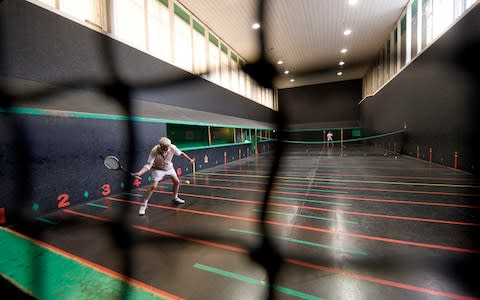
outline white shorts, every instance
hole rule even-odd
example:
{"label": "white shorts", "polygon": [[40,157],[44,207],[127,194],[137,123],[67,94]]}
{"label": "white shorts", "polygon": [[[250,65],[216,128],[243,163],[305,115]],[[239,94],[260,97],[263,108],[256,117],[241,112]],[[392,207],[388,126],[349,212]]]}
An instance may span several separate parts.
{"label": "white shorts", "polygon": [[165,176],[169,176],[173,177],[178,178],[174,168],[172,168],[168,170],[164,170],[154,169],[152,167],[152,177],[153,181],[161,181]]}

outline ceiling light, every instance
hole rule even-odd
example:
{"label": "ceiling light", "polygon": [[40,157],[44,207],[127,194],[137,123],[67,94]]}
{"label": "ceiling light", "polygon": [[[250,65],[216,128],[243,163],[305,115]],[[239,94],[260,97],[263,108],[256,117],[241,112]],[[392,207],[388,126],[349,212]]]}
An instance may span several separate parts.
{"label": "ceiling light", "polygon": [[258,23],[254,23],[252,26],[253,29],[256,30],[260,28],[260,24]]}
{"label": "ceiling light", "polygon": [[350,0],[348,1],[350,5],[353,5],[357,4],[358,0]]}
{"label": "ceiling light", "polygon": [[349,35],[350,35],[352,31],[350,29],[346,29],[344,32],[344,35],[348,36]]}
{"label": "ceiling light", "polygon": [[345,49],[345,48],[340,51],[341,53],[345,53],[349,50],[347,49]]}
{"label": "ceiling light", "polygon": [[342,72],[338,72],[337,75],[340,76],[344,74]]}
{"label": "ceiling light", "polygon": [[290,73],[289,70],[285,70],[284,73],[285,74],[289,74]]}
{"label": "ceiling light", "polygon": [[290,82],[294,82],[296,80],[292,78],[291,80],[290,78]]}
{"label": "ceiling light", "polygon": [[276,63],[280,65],[284,63],[282,62],[284,61],[280,60]]}
{"label": "ceiling light", "polygon": [[345,64],[344,61],[340,61],[339,64],[341,66]]}

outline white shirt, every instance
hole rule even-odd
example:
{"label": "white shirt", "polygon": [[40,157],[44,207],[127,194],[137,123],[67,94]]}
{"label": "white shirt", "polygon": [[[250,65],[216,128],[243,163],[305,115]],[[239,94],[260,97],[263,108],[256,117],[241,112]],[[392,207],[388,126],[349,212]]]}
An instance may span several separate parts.
{"label": "white shirt", "polygon": [[162,151],[159,145],[154,146],[150,152],[147,162],[148,169],[154,168],[155,169],[168,171],[167,170],[173,169],[172,159],[174,155],[179,156],[183,153],[174,145],[172,143],[167,151]]}
{"label": "white shirt", "polygon": [[333,140],[333,134],[332,133],[328,133],[327,136],[327,140],[330,140],[328,141]]}

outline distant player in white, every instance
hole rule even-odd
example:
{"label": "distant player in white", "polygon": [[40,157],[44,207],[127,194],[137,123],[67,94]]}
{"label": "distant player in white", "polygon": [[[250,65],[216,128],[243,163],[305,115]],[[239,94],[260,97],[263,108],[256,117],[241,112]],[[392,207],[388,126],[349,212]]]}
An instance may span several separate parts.
{"label": "distant player in white", "polygon": [[183,157],[188,160],[193,164],[194,160],[171,143],[171,140],[165,137],[161,137],[158,145],[154,146],[150,152],[147,162],[138,172],[132,174],[132,175],[141,176],[149,170],[151,170],[153,180],[145,194],[144,202],[139,209],[139,215],[144,215],[149,201],[158,183],[163,180],[166,175],[171,177],[173,184],[173,191],[174,197],[172,202],[182,204],[186,202],[179,198],[178,194],[180,183],[174,168],[172,161],[174,155]]}
{"label": "distant player in white", "polygon": [[327,146],[331,145],[330,144],[331,141],[332,148],[334,144],[333,141],[333,134],[330,130],[327,134]]}

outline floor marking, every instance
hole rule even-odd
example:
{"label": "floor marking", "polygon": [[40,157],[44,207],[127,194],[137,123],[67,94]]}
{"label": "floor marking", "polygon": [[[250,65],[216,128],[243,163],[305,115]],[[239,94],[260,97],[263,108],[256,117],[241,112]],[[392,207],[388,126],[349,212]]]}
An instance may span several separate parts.
{"label": "floor marking", "polygon": [[[192,238],[173,233],[168,232],[160,230],[139,225],[132,225],[132,227],[136,229],[153,233],[169,237],[197,243],[204,245],[218,248],[231,251],[243,253],[248,253],[248,251],[242,248],[237,247],[219,243],[209,241],[196,238]],[[67,213],[92,219],[104,222],[110,222],[109,218],[100,217],[89,214],[71,210],[69,209],[64,209],[64,212]],[[125,200],[127,202],[133,202],[129,201]]]}
{"label": "floor marking", "polygon": [[[365,252],[360,250],[354,249],[350,249],[334,247],[326,244],[319,243],[302,240],[279,236],[270,236],[273,238],[299,244],[307,245],[336,251],[337,252],[341,252],[359,255],[365,256],[369,255]],[[233,232],[243,233],[246,234],[258,236],[263,236],[263,234],[258,232],[243,230],[232,228],[228,229]]]}
{"label": "floor marking", "polygon": [[[422,218],[402,216],[388,215],[371,213],[367,213],[335,209],[321,208],[319,207],[301,206],[283,203],[274,202],[270,202],[269,205],[275,206],[292,208],[299,209],[305,209],[317,211],[328,212],[332,212],[353,215],[373,217],[392,219],[402,220],[409,221],[416,221],[433,223],[448,224],[453,225],[476,226],[480,226],[480,224],[467,222],[433,219]],[[193,197],[232,202],[253,204],[257,205],[262,203],[261,201],[238,199],[229,198],[196,194],[184,193],[180,193],[180,195]],[[169,192],[159,191],[157,189],[156,193],[169,194]]]}
{"label": "floor marking", "polygon": [[[360,180],[332,179],[310,178],[293,177],[283,176],[276,176],[275,179],[289,179],[306,180],[317,181],[324,182],[322,181],[331,182],[361,183],[372,184],[398,185],[421,186],[443,187],[464,188],[480,188],[480,186],[476,185],[453,184],[433,183],[404,182],[384,181],[374,181]],[[270,176],[262,175],[233,174],[229,173],[218,173],[202,172],[203,175],[221,175],[235,177],[247,177],[270,178]]]}
{"label": "floor marking", "polygon": [[[369,276],[328,267],[299,260],[286,258],[285,261],[291,264],[304,267],[309,269],[318,270],[328,273],[338,274],[344,276],[356,279],[357,280],[371,282],[376,284],[398,288],[426,294],[445,297],[457,300],[480,300],[480,298],[476,298],[452,293],[437,290],[429,289],[417,286],[397,282]],[[244,254],[248,253],[247,249],[232,246],[184,236],[159,230],[137,225],[133,225],[134,228],[145,231],[174,238],[190,241],[200,244]],[[95,216],[66,209],[65,208],[64,212],[80,216],[105,222],[109,222],[108,219]]]}
{"label": "floor marking", "polygon": [[[198,269],[219,275],[225,277],[243,282],[250,284],[265,287],[269,285],[263,280],[256,279],[251,277],[232,272],[213,267],[199,263],[196,263],[193,267]],[[277,285],[272,286],[276,291],[284,293],[293,296],[297,298],[309,300],[323,300],[321,298],[308,294],[292,289],[284,287]]]}
{"label": "floor marking", "polygon": [[330,273],[351,277],[358,280],[370,282],[387,286],[408,290],[419,293],[423,293],[436,296],[444,297],[457,300],[480,300],[479,298],[468,296],[442,291],[430,289],[425,288],[408,284],[401,283],[389,280],[382,279],[364,275],[357,273],[336,269],[315,264],[294,259],[286,259],[287,262],[300,266],[303,266],[310,269],[314,269]]}
{"label": "floor marking", "polygon": [[104,205],[94,203],[90,203],[90,202],[86,204],[89,206],[97,207],[101,208],[105,208],[105,209],[109,207]]}
{"label": "floor marking", "polygon": [[[321,198],[339,199],[344,200],[364,201],[371,202],[392,203],[414,205],[422,205],[435,206],[452,207],[465,208],[480,209],[480,206],[447,203],[437,202],[415,201],[404,200],[388,199],[375,198],[363,197],[354,197],[345,195],[339,195],[337,196],[318,194],[303,193],[293,192],[272,190],[272,194],[292,195],[301,196],[307,196]],[[259,192],[264,193],[267,191],[265,190],[249,188],[243,188],[224,186],[198,185],[200,184],[189,184],[193,186],[214,189],[246,191]]]}
{"label": "floor marking", "polygon": [[353,204],[349,203],[344,203],[334,202],[315,200],[310,199],[294,198],[286,197],[272,196],[272,198],[277,199],[290,201],[294,201],[299,202],[297,201],[306,202],[316,203],[333,205],[346,206],[350,206]]}
{"label": "floor marking", "polygon": [[[306,230],[307,231],[320,232],[328,234],[337,235],[382,242],[418,247],[423,248],[428,248],[448,251],[465,253],[476,254],[480,254],[480,250],[434,244],[401,240],[390,238],[380,237],[363,234],[339,231],[327,229],[320,227],[309,226],[285,223],[274,221],[266,220],[265,223],[282,227],[288,227]],[[235,216],[189,209],[161,205],[150,203],[149,206],[165,209],[167,210],[180,211],[188,213],[214,217],[236,220],[256,223],[260,223],[260,220],[246,217]],[[135,204],[140,205],[143,203],[141,202],[109,197],[106,198],[115,201]]]}
{"label": "floor marking", "polygon": [[[305,202],[316,203],[333,205],[344,206],[350,206],[353,204],[349,203],[333,202],[329,201],[325,201],[301,198],[287,197],[276,196],[272,195],[271,197],[276,199],[280,199],[288,201],[292,201],[299,202],[297,201]],[[166,189],[170,187],[169,185],[164,185],[160,184],[156,187],[160,188],[164,188]],[[201,186],[203,185],[190,184],[193,186]],[[155,192],[159,192],[157,189]],[[140,190],[145,190],[141,188]]]}
{"label": "floor marking", "polygon": [[[358,222],[346,220],[341,220],[329,218],[315,216],[300,214],[284,212],[268,210],[266,212],[270,214],[275,214],[292,216],[305,218],[312,219],[328,221],[332,222],[341,223],[358,224]],[[253,211],[258,212],[262,212],[262,210],[257,209],[253,209]]]}
{"label": "floor marking", "polygon": [[[125,284],[130,285],[127,299],[183,299],[177,296],[148,285],[132,278],[127,278],[119,273],[41,241],[31,238],[13,230],[0,227],[1,240],[6,242],[0,249],[0,273],[5,274],[23,288],[39,299],[104,299],[122,295],[121,290]],[[42,271],[41,283],[36,280],[30,266],[32,262],[32,253],[37,253],[44,263]],[[67,273],[64,269],[76,273],[72,274]],[[26,273],[21,272],[26,267]],[[43,285],[38,286],[39,282]]]}
{"label": "floor marking", "polygon": [[34,219],[50,224],[55,225],[59,224],[57,222],[53,221],[50,220],[42,217],[37,217]]}
{"label": "floor marking", "polygon": [[[363,177],[384,178],[388,178],[409,179],[432,180],[449,180],[472,181],[476,181],[475,177],[467,178],[459,178],[437,177],[411,176],[384,175],[357,174],[333,173],[315,173],[315,175],[322,176],[328,176],[332,177],[334,176],[339,177],[337,176],[344,177]],[[226,170],[229,171],[249,172],[249,171],[253,172],[255,171],[230,168]],[[303,174],[305,172],[300,172],[280,171],[280,173]],[[301,167],[292,167],[286,166],[285,168],[289,169],[294,168],[303,168]],[[305,166],[304,169],[309,170],[311,169],[311,166]],[[270,172],[267,168],[263,170],[259,170],[257,171]],[[264,165],[268,168],[270,166]]]}
{"label": "floor marking", "polygon": [[128,195],[137,197],[141,197],[144,195],[132,193],[121,193],[124,195]]}
{"label": "floor marking", "polygon": [[[349,194],[349,192],[344,191],[326,190],[321,189],[317,189],[312,186],[312,188],[299,188],[283,187],[279,187],[283,190],[297,190],[302,191],[319,192],[332,193],[345,194]],[[275,189],[277,188],[276,184],[275,186],[274,185]]]}
{"label": "floor marking", "polygon": [[[371,188],[365,188],[353,186],[337,186],[333,187],[336,189],[359,190],[388,192],[395,193],[411,193],[416,194],[439,195],[464,196],[467,197],[480,197],[480,194],[455,193],[447,192],[426,191],[408,190],[391,189]],[[207,178],[198,178],[202,176],[201,174],[196,174],[196,180],[210,181],[233,182],[238,183],[257,184],[261,184],[265,185],[268,183],[264,181],[242,180],[235,180],[212,178],[208,178],[208,176],[204,176]],[[281,181],[276,181],[274,186],[309,186],[308,184],[296,183],[292,183]],[[312,187],[319,188],[334,188],[329,185],[312,185]],[[305,180],[301,181],[297,180],[293,180],[290,182],[305,182]],[[220,176],[229,176],[225,175],[217,175]]]}

